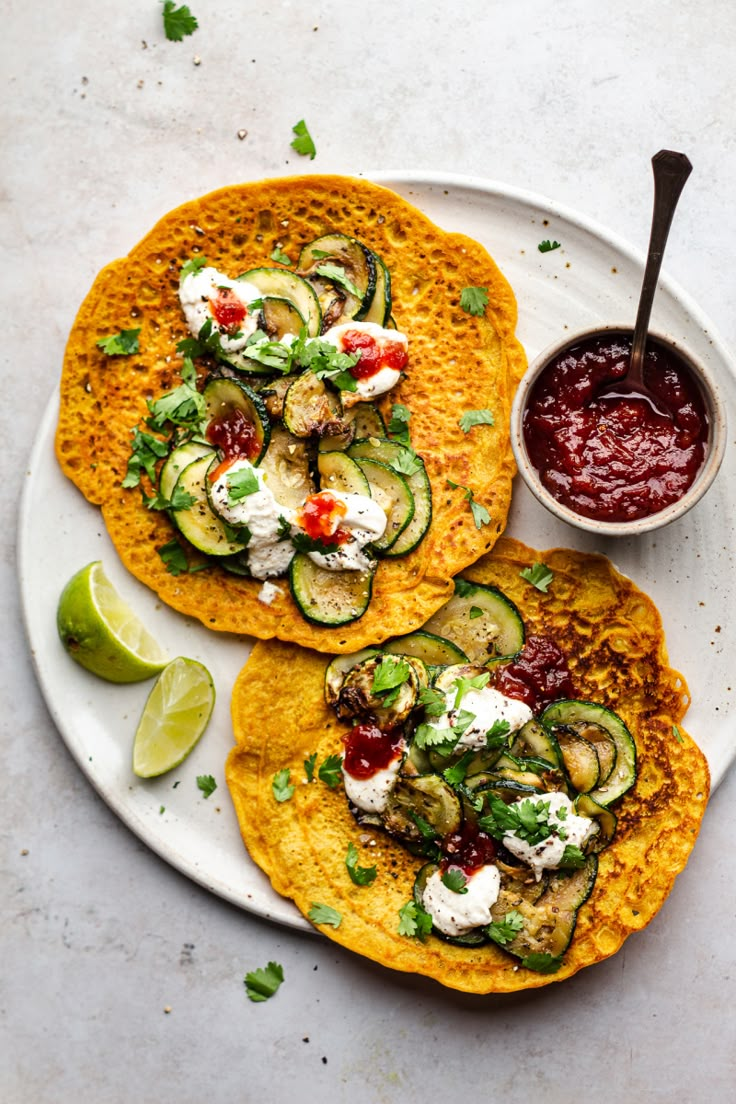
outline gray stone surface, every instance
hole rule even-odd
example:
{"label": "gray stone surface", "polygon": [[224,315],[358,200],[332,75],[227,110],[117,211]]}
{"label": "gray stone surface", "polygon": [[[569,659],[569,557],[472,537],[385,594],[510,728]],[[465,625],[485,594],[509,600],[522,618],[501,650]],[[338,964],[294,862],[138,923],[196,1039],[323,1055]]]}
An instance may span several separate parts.
{"label": "gray stone surface", "polygon": [[[612,959],[561,985],[509,999],[469,997],[381,969],[317,937],[277,927],[225,903],[167,866],[117,820],[77,768],[53,725],[35,681],[21,623],[16,577],[14,522],[30,444],[58,377],[66,333],[97,270],[140,238],[162,213],[186,199],[228,182],[305,171],[351,172],[402,168],[463,172],[550,195],[644,248],[650,218],[649,157],[661,147],[684,149],[695,165],[664,266],[707,312],[733,349],[736,145],[734,134],[736,16],[730,0],[664,5],[654,0],[539,0],[348,4],[328,0],[315,4],[190,0],[201,28],[182,43],[166,42],[155,0],[36,5],[7,0],[2,6],[2,219],[4,314],[2,436],[5,446],[1,572],[5,615],[2,637],[3,763],[0,954],[0,1097],[10,1104],[242,1101],[411,1102],[475,1095],[485,1100],[562,1102],[582,1093],[651,1104],[728,1099],[736,1079],[733,999],[736,904],[732,803],[736,797],[733,771],[714,795],[693,858],[658,918]],[[241,978],[272,959],[283,963],[286,979],[276,998],[261,1005],[247,1001]],[[292,125],[305,117],[319,150],[311,163],[289,148]]]}

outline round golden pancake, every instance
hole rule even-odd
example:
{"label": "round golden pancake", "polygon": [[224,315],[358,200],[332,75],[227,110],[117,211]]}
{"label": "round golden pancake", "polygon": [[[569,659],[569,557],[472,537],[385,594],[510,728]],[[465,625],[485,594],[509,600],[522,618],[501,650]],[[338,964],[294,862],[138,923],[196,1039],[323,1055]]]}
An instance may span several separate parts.
{"label": "round golden pancake", "polygon": [[[619,818],[615,839],[599,856],[599,873],[591,895],[579,910],[576,929],[558,973],[536,974],[492,944],[467,949],[430,936],[424,942],[398,935],[399,909],[410,899],[414,875],[422,862],[382,832],[359,827],[349,812],[343,788],[305,780],[304,759],[316,752],[318,763],[342,750],[341,736],[348,729],[324,703],[323,686],[326,657],[288,644],[257,644],[233,688],[232,713],[236,745],[228,757],[226,775],[245,845],[254,861],[267,873],[276,892],[292,899],[306,916],[314,902],[330,906],[342,915],[339,927],[319,927],[329,938],[392,969],[426,975],[449,987],[478,994],[511,992],[559,981],[615,953],[630,934],[646,927],[663,904],[695,843],[710,788],[707,760],[680,725],[690,700],[684,678],[669,666],[661,619],[651,600],[603,557],[562,549],[539,552],[505,537],[463,576],[500,587],[519,607],[528,631],[553,637],[567,657],[577,697],[605,704],[625,721],[636,743],[638,770],[635,786],[613,807]],[[377,866],[377,879],[367,888],[352,884],[344,862],[349,842],[358,849],[360,866]],[[542,561],[555,573],[548,593],[541,593],[519,576],[520,570]],[[272,787],[273,775],[288,767],[295,790],[290,801],[276,802]]]}
{"label": "round golden pancake", "polygon": [[[169,212],[127,256],[102,270],[78,313],[65,353],[56,449],[61,468],[91,502],[101,507],[107,529],[125,566],[173,608],[201,620],[210,629],[292,641],[327,652],[348,651],[422,624],[452,590],[451,577],[491,548],[506,524],[514,468],[507,423],[513,394],[527,361],[514,334],[518,311],[511,288],[485,249],[470,238],[441,230],[411,204],[386,188],[352,177],[315,175],[241,184],[219,190]],[[144,425],[148,402],[179,385],[182,360],[175,347],[188,334],[177,295],[181,265],[198,254],[229,277],[268,264],[276,246],[294,259],[304,244],[333,230],[355,236],[381,256],[391,272],[395,324],[409,336],[410,363],[403,379],[381,403],[385,415],[397,401],[411,409],[411,443],[424,459],[432,487],[433,513],[429,531],[417,549],[405,557],[380,561],[369,609],[357,622],[334,629],[308,623],[298,611],[285,580],[270,606],[259,600],[260,581],[231,575],[221,568],[173,576],[156,552],[176,535],[167,514],[147,509],[138,489],[122,489],[134,427]],[[97,346],[98,339],[140,327],[139,354],[110,357]],[[460,295],[465,287],[486,287],[489,304],[480,318],[460,309]],[[464,411],[489,408],[495,422],[463,432],[458,422]],[[491,518],[478,529],[470,509],[468,490]]]}

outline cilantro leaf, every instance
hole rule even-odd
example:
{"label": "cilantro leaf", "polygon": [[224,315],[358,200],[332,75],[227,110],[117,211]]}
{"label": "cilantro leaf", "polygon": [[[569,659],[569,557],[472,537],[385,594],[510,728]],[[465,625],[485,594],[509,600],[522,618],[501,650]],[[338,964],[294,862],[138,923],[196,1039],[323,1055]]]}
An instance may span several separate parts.
{"label": "cilantro leaf", "polygon": [[462,310],[474,316],[482,316],[484,313],[489,300],[487,288],[470,286],[462,289],[460,299],[460,305]]}
{"label": "cilantro leaf", "polygon": [[180,272],[180,280],[184,280],[185,278],[198,272],[207,265],[206,256],[199,254],[187,260],[182,266]]}
{"label": "cilantro leaf", "polygon": [[409,937],[416,937],[423,941],[432,930],[432,919],[430,914],[413,900],[403,905],[398,912],[399,917],[398,934]]}
{"label": "cilantro leaf", "polygon": [[562,964],[561,957],[551,955],[546,953],[533,953],[528,955],[521,960],[521,965],[536,972],[545,974],[557,972]]}
{"label": "cilantro leaf", "polygon": [[176,539],[173,539],[156,550],[169,574],[176,576],[188,572],[188,563],[186,555],[184,551]]}
{"label": "cilantro leaf", "polygon": [[512,910],[506,913],[502,921],[493,922],[486,926],[485,930],[490,939],[502,946],[512,941],[518,932],[522,930],[524,926],[524,918],[517,910]]}
{"label": "cilantro leaf", "polygon": [[292,127],[292,131],[297,136],[291,141],[291,146],[298,154],[311,157],[309,159],[314,159],[316,152],[316,146],[303,119]]}
{"label": "cilantro leaf", "polygon": [[198,787],[206,799],[217,789],[217,783],[212,775],[201,775],[197,777],[196,782]]}
{"label": "cilantro leaf", "polygon": [[423,818],[413,809],[408,811],[410,816],[422,836],[426,840],[435,840],[438,836],[438,832],[428,821]]}
{"label": "cilantro leaf", "polygon": [[435,717],[443,715],[447,710],[447,703],[445,695],[441,692],[429,687],[425,687],[420,690],[418,698],[419,704],[423,705],[426,717]]}
{"label": "cilantro leaf", "polygon": [[[577,846],[566,844],[559,866],[563,869],[579,869],[583,867],[587,860],[584,854]],[[561,829],[557,834],[564,839]]]}
{"label": "cilantro leaf", "polygon": [[473,426],[482,425],[489,425],[491,426],[495,424],[494,416],[490,410],[485,408],[466,411],[459,420],[459,425],[463,432],[467,434]]}
{"label": "cilantro leaf", "polygon": [[352,295],[361,300],[363,299],[363,294],[353,281],[350,280],[344,267],[331,263],[316,265],[316,273],[324,277],[333,283],[344,288]]}
{"label": "cilantro leaf", "polygon": [[139,336],[141,331],[141,327],[134,329],[122,330],[118,333],[99,339],[96,343],[99,348],[109,356],[128,356],[139,352]]}
{"label": "cilantro leaf", "polygon": [[409,424],[411,417],[411,411],[404,404],[398,403],[392,405],[391,416],[387,426],[387,431],[389,435],[401,443],[405,445],[409,446],[410,442],[409,431]]}
{"label": "cilantro leaf", "polygon": [[414,450],[406,446],[393,458],[388,461],[390,467],[398,473],[409,476],[414,475],[423,468],[423,461]]}
{"label": "cilantro leaf", "polygon": [[155,470],[157,461],[167,455],[169,448],[168,442],[141,431],[136,427],[132,431],[131,455],[128,460],[126,473],[121,484],[124,488],[132,488],[139,484],[141,475],[144,470],[153,484],[156,480],[156,474]]}
{"label": "cilantro leaf", "polygon": [[262,1002],[274,995],[284,980],[284,974],[282,966],[274,962],[269,962],[267,966],[247,973],[244,978],[244,984],[246,988],[246,993],[249,999],[254,1002]]}
{"label": "cilantro leaf", "polygon": [[249,467],[225,474],[228,493],[228,503],[232,505],[261,490],[260,485],[254,470]]}
{"label": "cilantro leaf", "polygon": [[469,488],[463,485],[456,483],[450,479],[446,479],[446,484],[454,489],[459,489],[463,491],[465,500],[469,503],[474,522],[477,529],[479,529],[484,525],[490,523],[491,519],[489,512],[482,504],[476,502],[474,498],[474,492]]}
{"label": "cilantro leaf", "polygon": [[463,698],[468,691],[472,689],[482,689],[486,686],[490,679],[490,671],[485,671],[478,675],[468,678],[460,676],[453,682],[456,690],[453,706],[454,709],[458,709]]}
{"label": "cilantro leaf", "polygon": [[561,243],[556,241],[544,240],[538,244],[538,248],[539,252],[544,253],[560,248]]}
{"label": "cilantro leaf", "polygon": [[163,24],[166,38],[171,41],[182,41],[184,37],[191,35],[198,27],[197,19],[192,14],[188,6],[184,5],[177,8],[173,0],[164,0],[163,7]]}
{"label": "cilantro leaf", "polygon": [[339,783],[342,773],[342,759],[340,755],[335,753],[327,756],[318,769],[318,778],[330,788],[336,787]]}
{"label": "cilantro leaf", "polygon": [[508,805],[499,797],[489,792],[487,798],[488,814],[478,820],[479,826],[490,835],[497,839],[502,839],[507,834],[513,833],[520,839],[533,846],[548,838],[557,829],[549,823],[550,805],[549,801],[539,801],[528,799]]}
{"label": "cilantro leaf", "polygon": [[304,769],[307,780],[310,784],[314,778],[314,772],[316,764],[317,754],[315,751],[309,755],[303,762]]}
{"label": "cilantro leaf", "polygon": [[374,671],[371,689],[373,694],[383,693],[399,687],[405,683],[411,676],[411,668],[408,662],[399,656],[389,654],[381,657]]}
{"label": "cilantro leaf", "polygon": [[672,729],[673,736],[674,736],[678,743],[683,744],[683,738],[680,732],[679,727],[675,724],[673,724]]}
{"label": "cilantro leaf", "polygon": [[316,552],[325,555],[335,552],[340,548],[340,543],[324,541],[318,538],[313,538],[303,532],[297,532],[291,538],[291,542],[297,551],[307,554],[311,552]]}
{"label": "cilantro leaf", "polygon": [[469,619],[476,619],[484,614],[484,610],[480,607],[473,605],[471,605],[469,612]]}
{"label": "cilantro leaf", "polygon": [[188,383],[182,383],[179,387],[155,400],[146,400],[151,416],[147,422],[152,429],[161,430],[167,421],[177,425],[189,426],[193,423],[199,423],[204,418],[206,410],[206,403],[203,395]]}
{"label": "cilantro leaf", "polygon": [[460,759],[453,765],[445,769],[442,773],[443,778],[451,785],[456,785],[464,781],[471,761],[475,754],[473,748],[464,753]]}
{"label": "cilantro leaf", "polygon": [[336,910],[330,906],[319,903],[313,902],[307,914],[309,919],[315,924],[329,925],[336,929],[340,926],[342,918],[341,914]]}
{"label": "cilantro leaf", "polygon": [[508,738],[510,731],[510,725],[508,721],[502,720],[496,720],[491,727],[486,733],[486,748],[491,749],[502,747],[508,743]]}
{"label": "cilantro leaf", "polygon": [[548,588],[554,577],[553,572],[543,563],[539,562],[535,562],[531,568],[527,567],[520,570],[519,576],[543,593],[547,593]]}
{"label": "cilantro leaf", "polygon": [[295,787],[290,780],[290,768],[283,768],[275,773],[272,780],[272,791],[276,801],[282,803],[290,800],[295,791]]}
{"label": "cilantro leaf", "polygon": [[277,246],[272,251],[270,255],[270,259],[275,262],[289,266],[292,262],[288,255],[279,247]]}
{"label": "cilantro leaf", "polygon": [[414,741],[417,747],[422,750],[430,747],[449,753],[454,748],[458,738],[451,728],[439,727],[432,724],[420,724],[416,729],[414,735]]}
{"label": "cilantro leaf", "polygon": [[451,891],[458,894],[465,894],[468,892],[467,885],[468,878],[460,868],[452,867],[442,873],[441,878],[442,883]]}
{"label": "cilantro leaf", "polygon": [[187,510],[191,508],[197,500],[194,496],[182,488],[175,485],[171,497],[167,499],[158,491],[155,495],[148,497],[143,494],[143,500],[147,508],[151,510]]}
{"label": "cilantro leaf", "polygon": [[362,867],[358,865],[358,850],[351,841],[348,845],[345,861],[346,868],[353,883],[359,886],[366,886],[371,884],[375,880],[377,873],[377,867]]}

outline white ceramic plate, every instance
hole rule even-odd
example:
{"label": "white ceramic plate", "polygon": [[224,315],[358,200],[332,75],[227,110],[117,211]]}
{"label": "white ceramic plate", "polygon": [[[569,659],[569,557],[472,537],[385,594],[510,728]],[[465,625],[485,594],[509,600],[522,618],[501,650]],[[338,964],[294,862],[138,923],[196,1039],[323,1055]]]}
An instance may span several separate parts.
{"label": "white ceramic plate", "polygon": [[[214,633],[170,610],[121,567],[98,513],[61,474],[52,452],[57,405],[54,398],[46,411],[32,454],[22,501],[19,542],[20,582],[28,636],[42,691],[59,731],[78,764],[110,807],[140,838],[180,871],[233,903],[273,920],[304,929],[309,927],[289,902],[279,898],[245,852],[224,781],[223,764],[232,742],[228,692],[250,649],[248,639]],[[698,506],[671,527],[635,541],[603,541],[553,520],[518,481],[508,532],[540,550],[560,545],[604,552],[653,597],[663,614],[672,664],[687,677],[694,699],[685,724],[708,757],[715,786],[736,754],[733,654],[736,650],[734,565],[736,536],[728,492],[736,480],[736,460],[731,449],[712,490]],[[385,173],[372,177],[407,197],[444,229],[463,232],[485,244],[514,287],[519,305],[519,336],[530,358],[567,331],[605,322],[634,320],[644,257],[603,229],[541,197],[459,176]],[[103,683],[69,661],[58,642],[54,616],[61,588],[77,569],[98,558],[113,582],[172,655],[184,654],[204,662],[214,677],[219,696],[208,732],[182,767],[157,781],[136,780],[130,765],[132,737],[151,684],[118,687]],[[692,348],[720,377],[732,425],[736,423],[736,375],[729,356],[704,315],[680,288],[662,279],[651,324]],[[213,774],[220,788],[206,800],[195,783],[201,774]],[[544,238],[560,241],[560,248],[542,255],[536,247]]]}

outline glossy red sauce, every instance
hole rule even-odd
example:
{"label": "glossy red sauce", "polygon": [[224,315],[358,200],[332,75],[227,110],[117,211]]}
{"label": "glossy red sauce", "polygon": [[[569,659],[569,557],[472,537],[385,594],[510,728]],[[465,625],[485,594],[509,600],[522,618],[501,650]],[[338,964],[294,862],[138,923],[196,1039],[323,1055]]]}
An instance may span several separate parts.
{"label": "glossy red sauce", "polygon": [[206,432],[207,440],[222,452],[223,460],[211,477],[213,482],[235,459],[243,458],[253,460],[260,454],[261,446],[254,423],[238,407],[229,407],[209,421]]}
{"label": "glossy red sauce", "polygon": [[342,335],[341,342],[343,351],[351,355],[360,354],[360,360],[348,370],[355,379],[367,379],[378,373],[382,368],[388,367],[400,372],[405,367],[408,360],[407,350],[402,342],[384,341],[380,343],[370,334],[360,330],[348,330]]}
{"label": "glossy red sauce", "polygon": [[219,326],[229,331],[236,330],[245,318],[247,313],[246,307],[232,289],[227,287],[217,288],[215,293],[209,300],[213,317]]}
{"label": "glossy red sauce", "polygon": [[339,527],[339,519],[347,514],[347,506],[327,490],[308,497],[299,512],[298,523],[307,535],[313,539],[334,544],[342,544],[349,540],[351,535],[348,529]]}
{"label": "glossy red sauce", "polygon": [[440,864],[442,871],[458,867],[468,878],[478,869],[493,862],[497,853],[497,845],[493,839],[467,820],[460,831],[444,837],[441,845],[442,857]]}
{"label": "glossy red sauce", "polygon": [[367,723],[356,726],[343,736],[345,751],[343,763],[344,768],[353,778],[366,779],[371,777],[381,770],[386,769],[400,754],[402,743],[402,736],[398,730],[384,731],[374,724]]}
{"label": "glossy red sauce", "polygon": [[566,659],[557,645],[547,637],[533,635],[528,637],[522,650],[516,658],[508,663],[492,668],[492,685],[508,697],[523,701],[536,713],[553,701],[574,696],[574,687]]}
{"label": "glossy red sauce", "polygon": [[584,517],[617,523],[647,517],[678,501],[695,479],[705,459],[708,431],[708,418],[702,396],[687,366],[670,349],[650,344],[645,357],[644,381],[653,399],[634,392],[597,396],[602,387],[623,377],[629,363],[631,341],[626,334],[606,334],[585,340],[559,355],[544,370],[532,389],[523,420],[524,438],[529,457],[547,490],[560,502]]}

